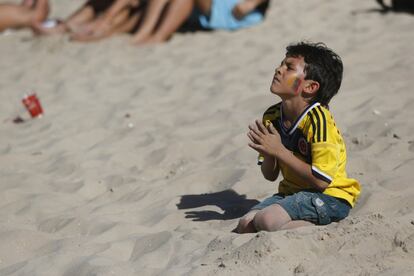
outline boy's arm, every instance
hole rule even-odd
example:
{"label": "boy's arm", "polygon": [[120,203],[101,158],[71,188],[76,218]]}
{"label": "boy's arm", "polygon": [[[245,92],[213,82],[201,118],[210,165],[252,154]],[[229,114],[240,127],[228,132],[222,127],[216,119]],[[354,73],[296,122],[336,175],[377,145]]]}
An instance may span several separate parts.
{"label": "boy's arm", "polygon": [[265,179],[269,180],[270,181],[275,181],[277,178],[279,174],[279,167],[275,158],[271,156],[266,156],[265,155],[264,160],[261,166],[261,171]]}
{"label": "boy's arm", "polygon": [[232,12],[234,17],[240,20],[241,19],[249,13],[253,11],[255,9],[261,4],[267,1],[268,0],[243,0],[234,7]]}
{"label": "boy's arm", "polygon": [[250,129],[249,136],[252,141],[249,146],[266,156],[273,156],[279,162],[284,164],[293,170],[300,179],[302,179],[303,183],[308,183],[316,189],[323,192],[328,186],[330,184],[316,177],[312,173],[312,169],[310,165],[295,156],[283,145],[279,134],[272,124],[267,129],[261,121],[256,121],[256,124],[249,126]]}
{"label": "boy's arm", "polygon": [[308,164],[295,156],[292,152],[287,149],[281,144],[280,149],[275,153],[277,160],[287,166],[301,179],[303,183],[308,183],[316,189],[322,192],[328,187],[329,183],[326,182],[314,176],[312,172],[312,167]]}

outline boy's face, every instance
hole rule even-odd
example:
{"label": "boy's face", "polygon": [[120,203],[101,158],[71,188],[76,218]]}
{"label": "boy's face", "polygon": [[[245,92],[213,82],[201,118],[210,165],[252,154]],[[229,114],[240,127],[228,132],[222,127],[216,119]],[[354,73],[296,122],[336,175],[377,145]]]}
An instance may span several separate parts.
{"label": "boy's face", "polygon": [[302,90],[305,79],[305,72],[304,74],[305,63],[304,58],[300,56],[298,57],[286,56],[279,66],[276,68],[273,80],[270,88],[271,92],[279,96],[283,99],[287,97],[300,95]]}

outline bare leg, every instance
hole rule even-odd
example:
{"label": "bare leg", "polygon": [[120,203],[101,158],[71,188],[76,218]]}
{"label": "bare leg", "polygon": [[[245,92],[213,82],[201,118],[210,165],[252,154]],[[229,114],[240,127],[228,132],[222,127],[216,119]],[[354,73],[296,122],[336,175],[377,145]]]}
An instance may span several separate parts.
{"label": "bare leg", "polygon": [[269,206],[262,210],[258,211],[252,211],[247,214],[240,220],[238,225],[236,229],[238,233],[248,233],[260,231],[271,231],[284,230],[296,228],[306,226],[315,225],[312,223],[307,221],[301,220],[292,220],[287,212],[278,204],[274,204]]}
{"label": "bare leg", "polygon": [[75,33],[71,38],[74,40],[87,42],[99,40],[110,36],[116,33],[123,32],[131,31],[135,26],[139,19],[141,15],[141,11],[139,10],[131,15],[131,10],[134,10],[139,4],[139,0],[116,0],[105,12],[96,19],[84,25],[83,29]]}
{"label": "bare leg", "polygon": [[273,231],[289,229],[297,228],[299,227],[313,225],[312,223],[305,221],[301,220],[297,220],[293,221],[287,212],[280,205],[276,204],[275,205],[271,205],[260,211],[255,216],[253,221],[255,226],[258,231]]}
{"label": "bare leg", "polygon": [[33,22],[36,23],[40,23],[44,21],[47,17],[49,13],[49,5],[48,0],[36,0],[35,2],[34,0],[34,5],[32,9],[34,13],[33,18]]}
{"label": "bare leg", "polygon": [[32,8],[34,3],[34,0],[23,0],[21,4],[23,6],[25,6],[29,8]]}
{"label": "bare leg", "polygon": [[115,33],[118,28],[119,28],[129,21],[129,9],[125,9],[120,12],[110,21],[106,21],[101,24],[94,25],[90,26],[93,27],[88,32],[76,33],[70,38],[77,41],[89,42],[100,40],[104,38],[108,37]]}
{"label": "bare leg", "polygon": [[127,33],[132,31],[138,22],[140,18],[142,15],[141,13],[137,13],[130,16],[127,21],[122,24],[118,25],[115,30],[114,33]]}
{"label": "bare leg", "polygon": [[259,231],[275,231],[280,230],[283,225],[291,221],[292,221],[289,215],[280,205],[275,204],[269,206],[258,212],[254,218],[253,222],[255,227]]}
{"label": "bare leg", "polygon": [[279,230],[284,230],[297,228],[307,226],[312,226],[316,225],[312,223],[307,221],[301,220],[293,220],[295,221],[291,221],[283,225]]}
{"label": "bare leg", "polygon": [[198,8],[202,13],[206,15],[210,15],[212,0],[195,0],[195,3]]}
{"label": "bare leg", "polygon": [[9,28],[20,28],[25,27],[30,25],[32,18],[33,13],[31,9],[23,6],[10,4],[2,4],[0,7],[0,31]]}
{"label": "bare leg", "polygon": [[33,26],[33,31],[38,34],[45,35],[60,34],[68,32],[80,32],[84,27],[87,23],[94,19],[95,15],[93,7],[88,4],[86,4],[79,9],[62,22],[59,22],[55,27],[49,28],[44,27],[41,23],[35,24]]}
{"label": "bare leg", "polygon": [[164,42],[169,39],[178,28],[187,20],[191,13],[194,6],[194,0],[172,0],[165,16],[159,27],[153,35],[145,42],[148,43],[159,43]]}
{"label": "bare leg", "polygon": [[32,8],[29,4],[24,2],[20,5],[10,4],[0,4],[0,32],[7,28],[17,28],[30,27],[37,22],[41,22],[46,19],[49,11],[49,6],[47,0],[38,0]]}
{"label": "bare leg", "polygon": [[150,0],[144,14],[144,19],[143,23],[137,33],[133,36],[132,41],[134,44],[138,44],[146,40],[150,37],[153,32],[155,27],[159,20],[163,10],[170,0]]}
{"label": "bare leg", "polygon": [[[96,19],[91,21],[84,25],[83,30],[78,34],[85,35],[99,35],[98,32],[106,34],[109,28],[111,30],[111,34],[122,25],[123,27],[120,29],[132,29],[139,17],[136,16],[140,14],[140,12],[136,12],[134,15],[130,15],[131,10],[138,7],[140,4],[140,0],[113,0],[111,5]],[[130,28],[129,25],[134,25]]]}
{"label": "bare leg", "polygon": [[240,20],[241,19],[251,12],[260,5],[260,4],[265,2],[265,0],[243,0],[245,1],[241,1],[233,8],[232,12],[235,17]]}
{"label": "bare leg", "polygon": [[138,7],[140,4],[140,0],[114,0],[112,5],[106,10],[103,16],[104,17],[109,20],[110,20],[120,12],[126,8]]}
{"label": "bare leg", "polygon": [[240,234],[247,233],[252,233],[257,232],[256,228],[254,227],[253,220],[258,211],[259,210],[254,210],[249,212],[240,219],[236,228],[236,232]]}
{"label": "bare leg", "polygon": [[89,5],[85,5],[82,7],[73,14],[68,18],[66,19],[64,23],[70,31],[75,32],[79,31],[83,28],[85,24],[92,21],[95,17],[95,13],[93,7]]}

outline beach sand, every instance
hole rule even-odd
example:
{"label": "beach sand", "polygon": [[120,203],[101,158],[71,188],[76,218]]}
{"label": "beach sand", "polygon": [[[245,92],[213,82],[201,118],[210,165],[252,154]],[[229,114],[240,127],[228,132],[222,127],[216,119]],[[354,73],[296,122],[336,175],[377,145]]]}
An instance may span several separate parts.
{"label": "beach sand", "polygon": [[[293,1],[273,1],[265,22],[257,27],[235,32],[202,32],[178,34],[167,44],[150,47],[131,47],[125,34],[94,44],[72,43],[65,36],[35,38],[27,29],[0,34],[0,275],[332,275],[414,275],[414,269],[414,165],[414,95],[411,81],[414,71],[413,36],[414,16],[401,13],[381,14],[375,1],[297,0]],[[362,195],[349,217],[338,223],[277,232],[239,235],[231,232],[241,215],[260,200],[276,192],[277,183],[264,180],[256,163],[256,153],[248,147],[247,126],[279,99],[268,92],[274,69],[284,57],[286,44],[304,39],[324,42],[342,57],[345,69],[341,90],[331,103],[331,110],[347,143],[349,176],[358,179],[362,186]],[[37,92],[45,112],[44,117],[15,125],[11,119],[22,114],[20,97],[33,90]],[[82,1],[56,1],[52,3],[52,17],[65,16],[81,5]]]}

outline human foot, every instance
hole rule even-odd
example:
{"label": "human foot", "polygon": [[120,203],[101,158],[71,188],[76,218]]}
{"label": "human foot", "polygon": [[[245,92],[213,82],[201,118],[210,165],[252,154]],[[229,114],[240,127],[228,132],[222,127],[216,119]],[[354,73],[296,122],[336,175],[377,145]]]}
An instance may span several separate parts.
{"label": "human foot", "polygon": [[130,42],[132,43],[130,44],[136,45],[145,44],[147,40],[151,39],[150,38],[150,35],[146,35],[140,34],[139,35],[135,35],[131,38]]}
{"label": "human foot", "polygon": [[131,41],[133,45],[138,46],[151,45],[165,43],[168,39],[161,38],[161,37],[154,36],[150,36],[144,40],[137,42]]}
{"label": "human foot", "polygon": [[78,30],[72,33],[70,37],[70,40],[81,42],[89,42],[98,41],[104,38],[106,38],[110,36],[114,33],[114,29],[107,26],[100,26],[103,28],[85,28],[81,30]]}

